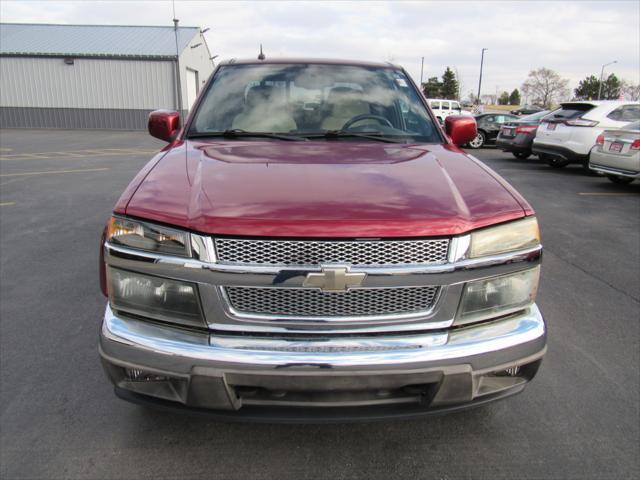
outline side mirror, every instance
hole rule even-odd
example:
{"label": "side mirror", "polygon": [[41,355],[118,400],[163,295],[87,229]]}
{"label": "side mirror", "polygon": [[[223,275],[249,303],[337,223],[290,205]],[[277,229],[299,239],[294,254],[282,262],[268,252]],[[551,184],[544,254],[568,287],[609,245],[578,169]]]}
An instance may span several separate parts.
{"label": "side mirror", "polygon": [[177,111],[161,110],[157,110],[150,113],[148,123],[148,130],[151,136],[167,142],[172,142],[176,137],[181,127],[181,122],[180,115]]}
{"label": "side mirror", "polygon": [[453,144],[460,146],[466,144],[472,140],[477,136],[477,127],[475,119],[470,116],[451,115],[445,118],[445,132],[450,138]]}

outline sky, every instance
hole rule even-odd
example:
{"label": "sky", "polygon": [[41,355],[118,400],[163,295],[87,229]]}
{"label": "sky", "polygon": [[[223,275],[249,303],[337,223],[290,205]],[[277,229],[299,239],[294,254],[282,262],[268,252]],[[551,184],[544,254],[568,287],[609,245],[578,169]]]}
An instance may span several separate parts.
{"label": "sky", "polygon": [[[220,55],[219,59],[256,57],[262,42],[267,57],[320,57],[394,62],[404,66],[417,82],[421,75],[421,58],[425,57],[423,79],[442,75],[447,65],[458,72],[464,98],[470,90],[477,91],[482,47],[486,48],[484,65],[482,94],[490,94],[519,88],[530,70],[542,67],[553,69],[569,81],[572,89],[587,75],[600,75],[602,65],[617,60],[616,64],[606,67],[605,74],[612,73],[634,84],[640,83],[640,5],[639,1],[498,1],[494,2],[478,1],[339,1],[285,2],[281,1],[229,2],[175,0],[176,15],[182,26],[197,26],[211,29],[204,34],[212,55]],[[0,4],[0,22],[33,23],[149,25],[172,25],[173,9],[171,0],[60,1],[2,0]]]}

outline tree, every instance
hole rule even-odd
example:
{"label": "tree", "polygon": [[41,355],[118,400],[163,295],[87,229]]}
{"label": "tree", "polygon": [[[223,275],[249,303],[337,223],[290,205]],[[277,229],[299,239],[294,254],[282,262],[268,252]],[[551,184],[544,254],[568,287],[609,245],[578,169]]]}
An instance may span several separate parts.
{"label": "tree", "polygon": [[598,78],[594,75],[591,75],[580,81],[578,87],[574,91],[575,99],[588,100],[596,99],[598,95],[599,87],[600,83]]}
{"label": "tree", "polygon": [[505,91],[499,96],[498,100],[498,104],[501,105],[508,105],[509,103],[510,97],[508,92],[506,91]]}
{"label": "tree", "polygon": [[621,90],[626,100],[631,101],[636,101],[640,100],[640,84],[635,85],[630,83],[626,81],[621,81]]}
{"label": "tree", "polygon": [[620,97],[622,86],[621,82],[616,75],[612,73],[603,82],[602,88],[601,99],[616,100]]}
{"label": "tree", "polygon": [[461,100],[462,98],[462,91],[464,90],[464,86],[462,81],[462,77],[460,75],[457,67],[454,67],[457,84],[457,100]]}
{"label": "tree", "polygon": [[509,96],[509,104],[514,105],[520,105],[521,102],[521,98],[519,90],[517,88],[513,90]]}
{"label": "tree", "polygon": [[439,82],[437,77],[432,77],[427,80],[427,82],[422,84],[423,94],[428,98],[440,98],[443,84]]}
{"label": "tree", "polygon": [[470,90],[467,95],[467,97],[472,104],[476,104],[478,100],[476,93],[472,90]]}
{"label": "tree", "polygon": [[[583,100],[596,100],[600,91],[600,81],[595,75],[591,75],[580,81],[579,86],[574,90],[575,98]],[[619,98],[622,88],[622,84],[615,74],[611,74],[602,82],[601,99],[614,100]]]}
{"label": "tree", "polygon": [[457,99],[458,95],[458,83],[455,75],[453,71],[447,66],[445,71],[442,77],[442,86],[441,90],[442,98],[449,99]]}
{"label": "tree", "polygon": [[557,100],[568,95],[568,80],[561,78],[559,74],[552,70],[543,67],[536,70],[532,70],[529,74],[527,80],[523,83],[522,88],[523,93],[531,98],[532,103],[540,104],[547,109]]}

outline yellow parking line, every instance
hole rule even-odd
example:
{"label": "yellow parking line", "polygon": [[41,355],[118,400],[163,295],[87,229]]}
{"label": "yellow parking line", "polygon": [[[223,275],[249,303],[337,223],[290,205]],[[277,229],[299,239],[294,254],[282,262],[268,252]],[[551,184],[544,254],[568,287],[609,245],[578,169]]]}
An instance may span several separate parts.
{"label": "yellow parking line", "polygon": [[587,196],[636,196],[640,195],[640,192],[586,192],[579,192],[578,195]]}
{"label": "yellow parking line", "polygon": [[6,155],[0,155],[0,161],[15,161],[41,159],[63,159],[64,157],[79,158],[83,157],[106,156],[145,155],[155,153],[159,150],[156,149],[88,149],[84,150],[63,152],[49,152],[33,153],[29,154],[25,153],[19,153]]}
{"label": "yellow parking line", "polygon": [[40,175],[55,174],[78,173],[104,171],[109,170],[109,168],[94,168],[92,169],[87,169],[65,170],[48,171],[30,172],[15,173],[5,174],[0,174],[0,177],[12,177],[21,176]]}
{"label": "yellow parking line", "polygon": [[47,153],[45,157],[44,153],[40,158],[46,159],[57,158],[69,157],[74,158],[81,158],[89,156],[95,156],[95,154],[88,154],[77,152],[56,152],[58,156],[50,157],[51,153]]}
{"label": "yellow parking line", "polygon": [[41,154],[36,153],[34,154],[28,154],[25,153],[21,154],[16,154],[4,155],[0,156],[1,159],[14,159],[14,157],[39,158]]}
{"label": "yellow parking line", "polygon": [[0,207],[6,206],[10,206],[15,205],[15,202],[0,202]]}

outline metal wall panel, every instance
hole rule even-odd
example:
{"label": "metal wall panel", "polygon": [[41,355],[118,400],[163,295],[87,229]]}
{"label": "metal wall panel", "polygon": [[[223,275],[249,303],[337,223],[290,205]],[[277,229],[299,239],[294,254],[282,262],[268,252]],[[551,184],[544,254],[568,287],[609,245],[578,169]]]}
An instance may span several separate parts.
{"label": "metal wall panel", "polygon": [[0,76],[2,83],[0,90],[0,107],[29,107],[52,108],[152,110],[160,108],[175,109],[174,78],[174,66],[172,61],[159,61],[75,58],[73,65],[67,65],[62,58],[17,57],[0,57]]}
{"label": "metal wall panel", "polygon": [[147,126],[148,116],[151,110],[111,109],[79,109],[45,108],[0,107],[0,128],[45,128],[78,129],[82,128],[93,129],[138,130],[146,130]]}

